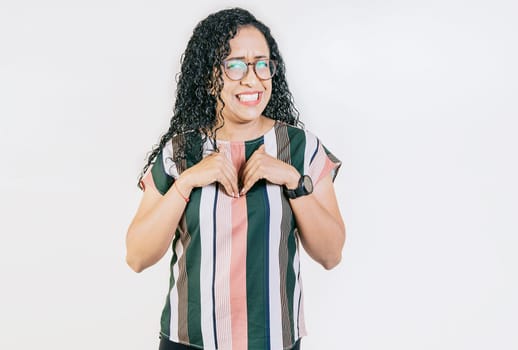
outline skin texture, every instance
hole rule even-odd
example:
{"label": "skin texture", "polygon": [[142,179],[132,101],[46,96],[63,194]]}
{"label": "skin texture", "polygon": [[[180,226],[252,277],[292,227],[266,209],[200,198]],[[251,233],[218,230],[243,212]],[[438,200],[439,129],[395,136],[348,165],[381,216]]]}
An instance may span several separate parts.
{"label": "skin texture", "polygon": [[[127,233],[127,261],[131,268],[139,272],[152,265],[162,258],[169,248],[176,228],[185,208],[186,203],[184,198],[189,196],[193,188],[219,182],[229,196],[245,195],[255,182],[261,179],[292,189],[297,186],[300,175],[294,167],[275,158],[265,152],[263,145],[248,160],[239,180],[236,170],[230,160],[222,153],[213,153],[183,172],[166,194],[162,196],[152,188],[145,191],[140,205]],[[331,174],[317,183],[312,194],[289,200],[294,213],[303,246],[310,256],[328,270],[340,263],[342,250],[345,240],[345,227],[338,207]],[[272,85],[271,80],[260,81],[250,67],[247,75],[240,81],[233,81],[223,76],[224,85],[220,95],[222,102],[217,104],[217,112],[221,111],[224,119],[218,121],[218,139],[233,141],[240,141],[252,139],[262,135],[272,127],[275,122],[262,114],[271,96]],[[229,58],[239,57],[250,63],[258,57],[269,57],[269,50],[264,35],[254,27],[247,26],[239,29],[237,35],[229,42],[231,50]],[[240,103],[237,94],[259,92],[262,100],[257,104],[252,106]],[[243,184],[242,188],[237,187],[239,183]]]}

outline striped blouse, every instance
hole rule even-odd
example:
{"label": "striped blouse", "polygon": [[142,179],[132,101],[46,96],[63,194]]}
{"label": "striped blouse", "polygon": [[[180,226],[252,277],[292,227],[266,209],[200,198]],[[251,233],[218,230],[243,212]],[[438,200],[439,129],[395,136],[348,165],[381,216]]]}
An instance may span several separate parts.
{"label": "striped blouse", "polygon": [[[299,237],[291,207],[280,186],[261,180],[254,185],[245,196],[234,198],[227,195],[222,187],[216,183],[193,190],[172,242],[173,257],[171,262],[170,287],[161,318],[161,335],[173,341],[201,349],[239,350],[290,349],[306,332],[304,321],[302,284],[299,268]],[[341,163],[320,142],[318,138],[305,130],[276,121],[273,128],[259,138],[241,142],[217,141],[218,147],[232,162],[237,170],[241,169],[247,160],[260,145],[265,144],[265,152],[294,166],[300,173],[310,175],[315,185],[330,172],[334,178]],[[143,178],[145,189],[152,188],[164,195],[186,166],[172,161],[176,141],[174,137],[159,153],[156,161]],[[208,140],[204,146],[204,155],[211,154],[212,144]]]}

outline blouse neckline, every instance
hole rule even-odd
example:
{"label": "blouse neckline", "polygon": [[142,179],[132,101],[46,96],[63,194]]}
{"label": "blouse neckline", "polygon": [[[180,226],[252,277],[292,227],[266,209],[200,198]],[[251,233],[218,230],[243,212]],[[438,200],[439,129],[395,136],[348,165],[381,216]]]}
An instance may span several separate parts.
{"label": "blouse neckline", "polygon": [[225,140],[216,139],[216,143],[219,145],[224,145],[253,144],[262,141],[265,137],[271,133],[273,133],[279,121],[275,120],[274,125],[263,134],[253,139],[237,141]]}

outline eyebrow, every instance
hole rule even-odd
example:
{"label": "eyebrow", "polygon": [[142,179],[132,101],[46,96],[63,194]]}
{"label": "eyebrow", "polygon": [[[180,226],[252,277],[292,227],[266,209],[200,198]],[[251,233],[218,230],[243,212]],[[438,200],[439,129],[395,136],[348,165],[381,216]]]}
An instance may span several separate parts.
{"label": "eyebrow", "polygon": [[[247,58],[243,56],[239,56],[241,57],[230,57],[225,60],[244,60]],[[254,59],[268,58],[270,57],[263,55],[259,55],[261,56],[254,56]]]}

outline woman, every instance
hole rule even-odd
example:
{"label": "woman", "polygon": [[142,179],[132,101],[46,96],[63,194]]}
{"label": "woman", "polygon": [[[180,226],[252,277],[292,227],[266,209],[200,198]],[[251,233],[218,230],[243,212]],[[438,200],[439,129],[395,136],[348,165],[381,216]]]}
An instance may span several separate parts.
{"label": "woman", "polygon": [[138,185],[145,191],[141,203],[127,233],[127,262],[137,273],[156,263],[172,245],[170,289],[161,318],[161,349],[298,349],[301,337],[305,335],[299,262],[299,239],[309,255],[328,270],[339,263],[345,238],[345,228],[339,210],[332,182],[340,163],[313,135],[301,128],[286,81],[284,62],[269,29],[246,10],[235,8],[214,13],[197,25],[185,51],[178,81],[174,112],[169,129],[150,156]]}

